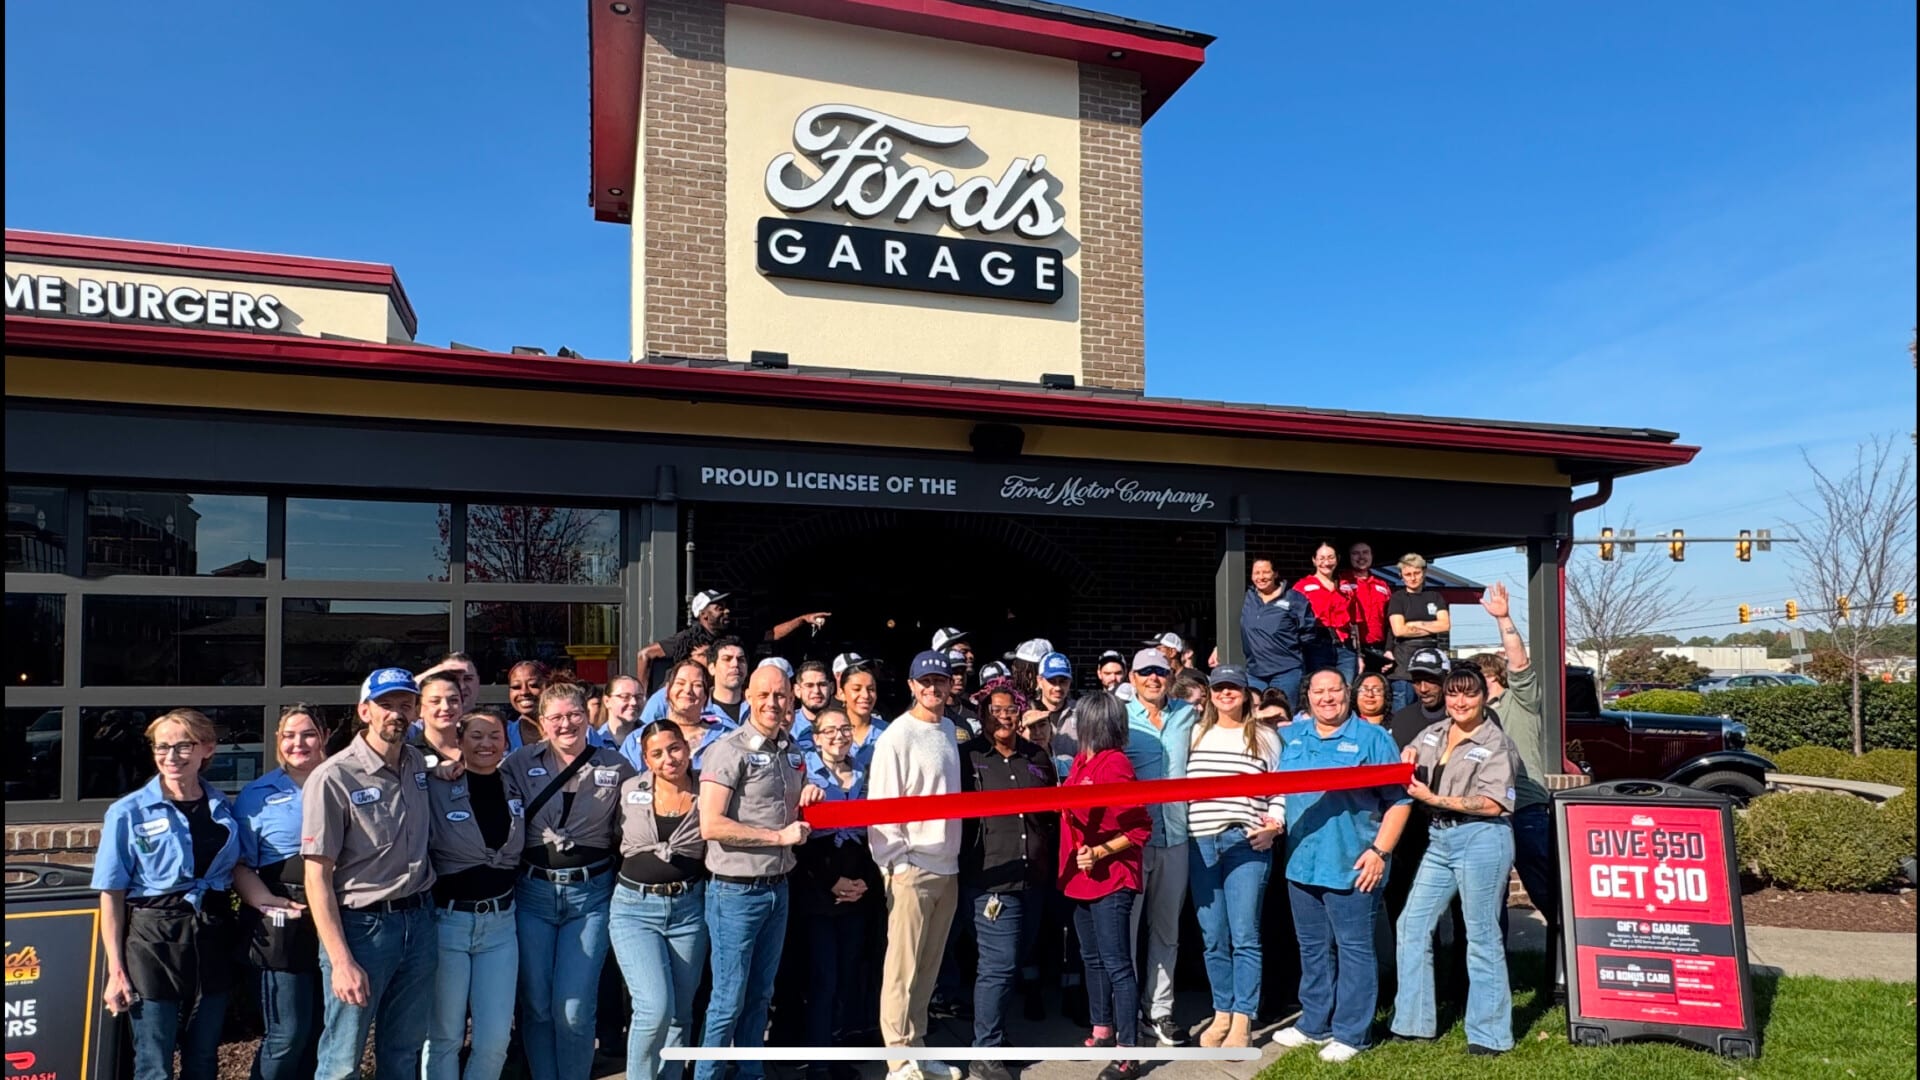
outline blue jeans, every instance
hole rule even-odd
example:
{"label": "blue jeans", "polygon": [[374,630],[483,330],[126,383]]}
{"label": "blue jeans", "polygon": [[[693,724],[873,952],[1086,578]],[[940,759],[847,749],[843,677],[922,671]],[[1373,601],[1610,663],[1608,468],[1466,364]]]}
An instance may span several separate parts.
{"label": "blue jeans", "polygon": [[[181,1053],[181,1080],[215,1080],[218,1073],[217,1054],[229,997],[225,992],[201,996],[196,1003],[142,999],[130,1009],[134,1065],[133,1080],[172,1080],[176,1045]],[[56,1018],[46,1017],[42,1022],[51,1022]]]}
{"label": "blue jeans", "polygon": [[1555,839],[1550,808],[1546,806],[1530,806],[1513,814],[1511,820],[1514,842],[1514,863],[1530,900],[1550,924],[1557,924],[1560,918],[1558,865],[1555,853]]}
{"label": "blue jeans", "polygon": [[347,1005],[331,992],[333,964],[324,947],[320,952],[321,980],[326,989],[324,1024],[319,1043],[316,1077],[322,1080],[361,1080],[361,1065],[370,1031],[377,1026],[379,1033],[375,1054],[375,1080],[417,1080],[430,1024],[438,954],[437,936],[432,908],[424,907],[384,914],[341,909],[340,916],[350,956],[366,975],[369,992],[366,1006]]}
{"label": "blue jeans", "polygon": [[[615,887],[608,924],[612,948],[632,999],[633,1013],[628,1029],[626,1075],[631,1080],[655,1080],[663,1071],[660,1054],[664,1047],[687,1047],[692,1029],[693,1004],[706,961],[708,934],[704,919],[705,883],[696,881],[687,892],[677,896],[650,895],[628,887]],[[669,1071],[677,1078],[681,1067],[677,1062]]]}
{"label": "blue jeans", "polygon": [[317,1043],[323,1020],[323,998],[330,993],[317,971],[297,972],[262,970],[260,974],[260,996],[264,1031],[251,1076],[253,1080],[310,1080],[316,1072]]}
{"label": "blue jeans", "polygon": [[1359,656],[1355,649],[1347,645],[1342,644],[1335,646],[1333,654],[1333,666],[1342,672],[1349,686],[1357,679]]}
{"label": "blue jeans", "polygon": [[1389,680],[1389,686],[1391,697],[1390,711],[1395,712],[1414,702],[1417,698],[1411,682],[1406,680]]}
{"label": "blue jeans", "polygon": [[1331,1038],[1356,1049],[1367,1048],[1378,999],[1378,975],[1374,953],[1374,918],[1380,899],[1377,885],[1375,891],[1335,890],[1288,881],[1288,887],[1302,970],[1299,991],[1301,1014],[1297,1025],[1302,1033],[1317,1039]]}
{"label": "blue jeans", "polygon": [[[768,886],[710,880],[706,888],[705,919],[711,944],[712,986],[701,1045],[705,1047],[763,1047],[770,1001],[783,947],[789,900],[788,884],[784,881]],[[704,1060],[696,1064],[695,1080],[718,1080],[725,1063]],[[738,1062],[734,1074],[744,1080],[765,1076],[762,1062]]]}
{"label": "blue jeans", "polygon": [[[994,894],[970,891],[968,899],[978,950],[974,997],[973,1045],[980,1047],[1006,1046],[1005,1011],[1016,987],[1024,959],[1033,954],[1044,897],[1043,893],[1009,892]],[[986,909],[991,895],[1000,896],[1000,910],[996,919],[988,919]]]}
{"label": "blue jeans", "polygon": [[1075,926],[1079,939],[1086,982],[1089,1017],[1093,1027],[1112,1027],[1118,1046],[1138,1046],[1139,988],[1134,967],[1130,914],[1140,895],[1134,890],[1122,888],[1096,900],[1073,900]]}
{"label": "blue jeans", "polygon": [[584,882],[558,884],[523,874],[515,889],[515,911],[519,950],[519,983],[523,1044],[533,1080],[570,1080],[590,1074],[594,1054],[598,989],[609,944],[608,915],[615,874],[607,873]]}
{"label": "blue jeans", "polygon": [[1499,925],[1514,857],[1514,833],[1506,820],[1485,820],[1432,829],[1426,853],[1416,875],[1398,926],[1398,986],[1392,1030],[1404,1036],[1431,1037],[1437,1034],[1432,933],[1456,893],[1460,896],[1465,918],[1466,955],[1469,983],[1465,1019],[1468,1043],[1500,1051],[1513,1047],[1510,994],[1504,938]]}
{"label": "blue jeans", "polygon": [[[497,1080],[504,1067],[513,1020],[517,974],[520,961],[515,914],[511,911],[475,913],[442,909],[437,911],[438,967],[433,1015],[424,1060],[425,1080]],[[472,1017],[472,1048],[463,1074],[459,1068],[461,1047],[467,1040],[469,1012]]]}
{"label": "blue jeans", "polygon": [[1272,851],[1254,851],[1243,828],[1235,825],[1218,834],[1192,837],[1189,860],[1189,882],[1204,943],[1204,956],[1214,1011],[1256,1016],[1260,1004],[1263,958],[1259,920],[1272,862]]}
{"label": "blue jeans", "polygon": [[1305,672],[1300,668],[1267,678],[1249,675],[1249,689],[1256,694],[1267,689],[1278,689],[1286,694],[1288,702],[1295,712],[1304,707],[1299,698],[1299,691]]}
{"label": "blue jeans", "polygon": [[861,1011],[864,1007],[863,989],[867,976],[866,957],[869,951],[870,905],[864,902],[854,905],[852,911],[812,915],[801,939],[806,943],[805,1036],[807,1045],[819,1047],[838,1045],[842,1037],[868,1024]]}

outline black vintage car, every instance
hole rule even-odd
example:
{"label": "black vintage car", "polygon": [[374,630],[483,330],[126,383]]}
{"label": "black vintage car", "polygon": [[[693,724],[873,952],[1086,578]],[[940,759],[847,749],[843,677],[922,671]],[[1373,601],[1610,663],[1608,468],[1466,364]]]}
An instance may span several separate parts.
{"label": "black vintage car", "polygon": [[1567,712],[1564,730],[1566,757],[1596,782],[1636,779],[1659,780],[1727,794],[1740,803],[1766,792],[1766,773],[1773,769],[1773,763],[1746,748],[1747,731],[1744,725],[1725,717],[1626,712],[1602,709],[1592,669],[1570,665],[1566,670]]}

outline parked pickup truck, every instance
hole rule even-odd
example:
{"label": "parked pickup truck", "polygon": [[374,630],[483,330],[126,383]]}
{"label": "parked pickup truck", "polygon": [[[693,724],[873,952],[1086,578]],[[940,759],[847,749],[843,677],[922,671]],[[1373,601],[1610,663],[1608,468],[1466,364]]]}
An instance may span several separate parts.
{"label": "parked pickup truck", "polygon": [[1596,782],[1636,779],[1653,779],[1724,793],[1741,803],[1766,792],[1766,773],[1773,769],[1773,763],[1746,748],[1746,726],[1725,717],[1614,711],[1602,708],[1591,668],[1566,667],[1567,712],[1564,731],[1566,758]]}

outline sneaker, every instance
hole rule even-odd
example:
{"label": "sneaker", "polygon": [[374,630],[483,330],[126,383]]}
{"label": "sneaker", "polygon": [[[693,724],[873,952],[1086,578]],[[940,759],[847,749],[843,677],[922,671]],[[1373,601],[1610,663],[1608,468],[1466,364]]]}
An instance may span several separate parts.
{"label": "sneaker", "polygon": [[1012,1074],[1004,1063],[996,1060],[974,1061],[969,1068],[969,1077],[973,1080],[1013,1080]]}
{"label": "sneaker", "polygon": [[1275,1033],[1271,1042],[1283,1051],[1304,1047],[1326,1045],[1331,1043],[1332,1039],[1309,1037],[1296,1026],[1288,1026]]}
{"label": "sneaker", "polygon": [[933,1060],[908,1062],[887,1074],[887,1080],[963,1080],[963,1070],[944,1062]]}
{"label": "sneaker", "polygon": [[1131,1061],[1115,1061],[1108,1064],[1098,1075],[1097,1080],[1134,1080],[1144,1074],[1144,1068],[1139,1062]]}
{"label": "sneaker", "polygon": [[1176,1024],[1170,1015],[1151,1020],[1147,1028],[1153,1033],[1159,1045],[1171,1047],[1184,1045],[1188,1038],[1188,1032]]}
{"label": "sneaker", "polygon": [[1335,1040],[1326,1043],[1322,1048],[1318,1056],[1323,1061],[1331,1063],[1345,1063],[1359,1054],[1361,1050]]}
{"label": "sneaker", "polygon": [[929,1014],[931,1018],[940,1019],[960,1019],[960,1007],[957,1001],[943,997],[934,997],[929,1004]]}
{"label": "sneaker", "polygon": [[1505,1053],[1506,1051],[1489,1047],[1483,1045],[1470,1043],[1467,1048],[1468,1054],[1472,1056],[1482,1056],[1486,1057],[1499,1056]]}

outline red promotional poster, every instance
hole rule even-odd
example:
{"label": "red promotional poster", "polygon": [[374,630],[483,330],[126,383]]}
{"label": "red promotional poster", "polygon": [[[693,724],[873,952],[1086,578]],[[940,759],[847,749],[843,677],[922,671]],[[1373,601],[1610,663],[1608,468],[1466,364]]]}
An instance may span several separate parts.
{"label": "red promotional poster", "polygon": [[1730,878],[1721,811],[1702,807],[1574,804],[1566,807],[1566,833],[1579,1007],[1582,1017],[1649,1024],[1740,1030],[1748,1025],[1733,911],[1735,883]]}

